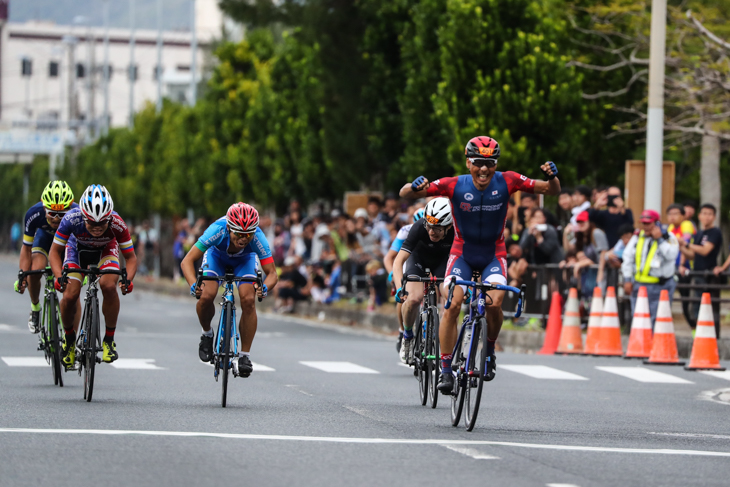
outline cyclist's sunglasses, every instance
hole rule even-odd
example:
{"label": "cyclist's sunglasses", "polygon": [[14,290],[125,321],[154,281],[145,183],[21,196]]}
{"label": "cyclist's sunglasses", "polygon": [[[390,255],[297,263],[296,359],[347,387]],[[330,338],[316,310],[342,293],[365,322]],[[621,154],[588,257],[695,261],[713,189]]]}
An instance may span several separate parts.
{"label": "cyclist's sunglasses", "polygon": [[54,219],[61,219],[66,215],[67,211],[56,211],[46,210],[46,214],[49,218]]}
{"label": "cyclist's sunglasses", "polygon": [[442,233],[446,231],[446,227],[442,226],[434,225],[432,225],[428,223],[424,223],[425,227],[427,231],[433,231],[436,233]]}
{"label": "cyclist's sunglasses", "polygon": [[84,219],[85,224],[93,228],[101,228],[105,226],[109,223],[109,221],[97,222],[88,219]]}
{"label": "cyclist's sunglasses", "polygon": [[470,163],[475,166],[479,168],[486,166],[490,168],[495,167],[498,161],[496,158],[469,158]]}
{"label": "cyclist's sunglasses", "polygon": [[240,239],[245,238],[255,233],[255,231],[247,232],[241,232],[231,231],[231,232],[235,237],[240,238]]}

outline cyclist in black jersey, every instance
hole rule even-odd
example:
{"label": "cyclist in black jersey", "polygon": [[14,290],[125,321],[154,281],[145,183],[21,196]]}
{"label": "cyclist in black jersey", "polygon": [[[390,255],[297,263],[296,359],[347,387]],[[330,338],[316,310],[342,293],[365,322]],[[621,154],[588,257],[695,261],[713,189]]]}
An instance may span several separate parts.
{"label": "cyclist in black jersey", "polygon": [[[393,281],[397,289],[396,300],[402,303],[402,313],[404,329],[403,344],[400,351],[401,360],[405,361],[409,355],[412,344],[413,334],[412,328],[423,298],[423,284],[416,282],[407,283],[404,290],[402,285],[403,275],[410,276],[427,277],[426,269],[430,269],[430,275],[441,278],[445,277],[447,265],[454,238],[453,222],[450,201],[446,198],[441,197],[432,200],[426,205],[424,218],[414,223],[393,264]],[[403,271],[403,262],[407,263]]]}

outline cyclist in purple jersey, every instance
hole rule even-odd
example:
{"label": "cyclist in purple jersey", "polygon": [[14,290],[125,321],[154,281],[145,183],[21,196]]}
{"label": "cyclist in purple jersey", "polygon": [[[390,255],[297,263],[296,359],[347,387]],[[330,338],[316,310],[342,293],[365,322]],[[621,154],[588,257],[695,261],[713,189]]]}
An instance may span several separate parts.
{"label": "cyclist in purple jersey", "polygon": [[[496,140],[485,136],[470,139],[465,148],[467,175],[439,179],[432,183],[422,176],[401,188],[400,197],[415,198],[430,196],[447,196],[451,201],[456,235],[449,260],[444,292],[452,278],[470,280],[474,271],[480,272],[482,281],[497,284],[506,284],[506,251],[504,241],[504,229],[509,196],[516,191],[541,194],[556,195],[560,193],[561,188],[556,165],[551,161],[540,166],[548,181],[533,180],[514,172],[502,172],[495,170],[501,150]],[[451,307],[444,311],[439,333],[442,350],[442,371],[439,388],[445,394],[450,394],[453,387],[453,377],[451,373],[451,354],[458,334],[457,321],[466,289],[459,286],[455,289]],[[488,333],[487,350],[488,357],[487,380],[492,380],[496,371],[495,345],[503,320],[501,307],[504,296],[504,291],[491,291],[490,295],[493,301],[487,308]]]}

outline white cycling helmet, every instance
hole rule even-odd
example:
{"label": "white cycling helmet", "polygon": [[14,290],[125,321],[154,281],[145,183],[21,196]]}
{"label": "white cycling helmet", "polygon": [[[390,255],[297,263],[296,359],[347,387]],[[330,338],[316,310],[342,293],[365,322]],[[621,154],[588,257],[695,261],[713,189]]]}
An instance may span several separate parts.
{"label": "white cycling helmet", "polygon": [[453,221],[451,210],[451,205],[449,199],[445,197],[438,197],[428,202],[425,208],[425,215],[424,217],[427,223],[431,225],[444,226],[452,225]]}
{"label": "white cycling helmet", "polygon": [[85,219],[97,222],[103,222],[109,220],[113,211],[113,202],[111,197],[105,187],[101,185],[90,185],[85,190],[79,202],[79,205]]}

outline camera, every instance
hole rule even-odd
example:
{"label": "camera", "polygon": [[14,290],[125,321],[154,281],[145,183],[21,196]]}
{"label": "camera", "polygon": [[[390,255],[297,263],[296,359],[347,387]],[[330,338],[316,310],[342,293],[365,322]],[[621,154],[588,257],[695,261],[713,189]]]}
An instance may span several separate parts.
{"label": "camera", "polygon": [[610,207],[614,207],[618,206],[615,204],[615,199],[619,197],[618,195],[608,195],[607,198],[607,206]]}
{"label": "camera", "polygon": [[548,226],[547,224],[539,224],[535,225],[536,230],[540,232],[544,232],[547,230]]}

